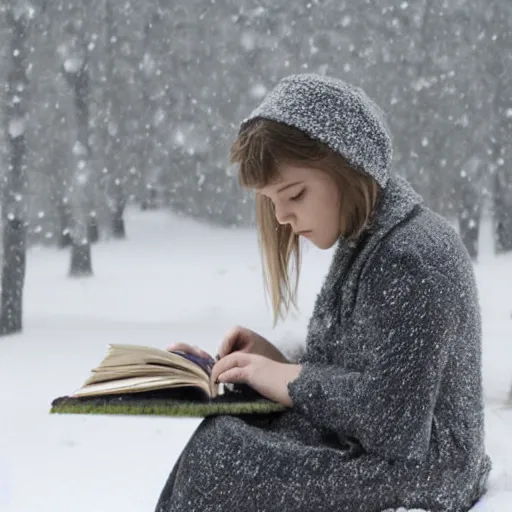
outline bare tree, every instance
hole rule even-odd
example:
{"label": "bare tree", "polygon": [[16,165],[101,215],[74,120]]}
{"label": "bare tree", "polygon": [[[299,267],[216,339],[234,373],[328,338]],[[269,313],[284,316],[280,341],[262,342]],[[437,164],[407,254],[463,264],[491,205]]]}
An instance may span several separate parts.
{"label": "bare tree", "polygon": [[119,61],[123,59],[125,41],[118,26],[130,15],[124,13],[124,9],[111,0],[105,0],[106,62],[104,90],[104,102],[105,106],[104,119],[105,134],[104,141],[104,160],[105,164],[104,171],[105,191],[108,209],[110,214],[111,234],[114,238],[125,238],[126,234],[123,216],[127,200],[125,185],[123,150],[121,141],[125,138],[125,121],[122,115],[121,95],[123,78],[118,67]]}
{"label": "bare tree", "polygon": [[94,235],[90,228],[90,220],[93,173],[91,158],[89,118],[90,83],[88,64],[88,42],[86,26],[88,2],[70,2],[63,6],[64,13],[65,33],[64,39],[58,48],[62,71],[73,97],[74,118],[75,124],[74,129],[70,133],[70,142],[72,149],[74,172],[69,188],[72,214],[71,245],[71,261],[69,275],[79,277],[92,275],[91,244],[91,239]]}
{"label": "bare tree", "polygon": [[26,145],[27,103],[28,99],[27,54],[27,38],[30,22],[35,14],[35,9],[28,3],[23,3],[12,0],[1,8],[5,12],[10,34],[10,68],[6,90],[5,115],[5,130],[9,147],[8,168],[4,178],[2,200],[3,247],[0,334],[4,335],[22,331],[22,309],[26,262],[27,202]]}
{"label": "bare tree", "polygon": [[494,86],[492,106],[493,120],[490,132],[490,142],[491,168],[493,180],[493,206],[495,241],[496,252],[505,252],[512,251],[512,171],[510,167],[510,160],[512,153],[510,147],[510,134],[512,130],[512,110],[510,106],[510,99],[512,92],[512,87],[510,81],[510,56],[512,49],[512,34],[510,30],[510,25],[512,18],[512,7],[508,1],[504,0],[494,1],[485,14],[494,34],[489,43],[490,47],[486,64],[486,69],[489,75],[493,78]]}
{"label": "bare tree", "polygon": [[155,58],[152,54],[151,41],[151,36],[154,31],[162,22],[162,14],[157,10],[146,14],[147,19],[144,24],[142,57],[139,69],[141,88],[142,114],[142,136],[140,137],[139,162],[139,177],[137,194],[142,210],[157,208],[156,199],[156,189],[151,181],[151,170],[154,166],[153,157],[154,159],[155,129],[153,120],[156,109],[155,101],[151,94],[151,78],[156,66]]}
{"label": "bare tree", "polygon": [[504,164],[499,164],[493,174],[494,182],[493,186],[494,204],[495,238],[496,250],[499,253],[512,251],[512,169],[510,169],[510,163],[507,166]]}
{"label": "bare tree", "polygon": [[481,187],[483,168],[481,161],[477,158],[471,158],[460,172],[460,176],[455,179],[458,190],[457,214],[460,234],[463,242],[471,258],[475,261],[478,257],[479,237],[483,194],[482,196]]}

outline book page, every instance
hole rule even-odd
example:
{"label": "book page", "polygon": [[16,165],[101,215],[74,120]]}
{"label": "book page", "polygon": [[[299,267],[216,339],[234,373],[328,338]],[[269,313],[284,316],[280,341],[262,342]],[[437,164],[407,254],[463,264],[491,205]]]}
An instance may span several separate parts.
{"label": "book page", "polygon": [[149,364],[160,365],[172,368],[184,369],[198,376],[209,375],[214,362],[213,358],[210,365],[205,364],[205,360],[196,356],[193,357],[189,354],[180,354],[166,351],[162,349],[137,345],[121,344],[110,344],[107,355],[95,370],[114,367],[133,365]]}
{"label": "book page", "polygon": [[127,365],[116,367],[109,367],[96,369],[92,371],[92,375],[86,380],[85,385],[111,380],[115,380],[123,378],[136,377],[168,376],[181,377],[191,379],[192,376],[195,381],[209,381],[206,375],[201,376],[196,376],[185,370],[177,368],[172,368],[167,366],[148,364],[141,364],[139,365]]}
{"label": "book page", "polygon": [[92,384],[84,386],[73,393],[73,397],[97,396],[113,394],[128,393],[132,393],[178,387],[193,386],[198,387],[211,396],[209,382],[200,382],[181,377],[138,377],[122,379]]}

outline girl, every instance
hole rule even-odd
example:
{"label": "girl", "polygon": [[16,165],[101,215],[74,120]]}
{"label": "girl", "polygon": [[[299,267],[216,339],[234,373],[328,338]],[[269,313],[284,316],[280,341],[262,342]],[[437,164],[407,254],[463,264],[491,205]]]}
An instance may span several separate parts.
{"label": "girl", "polygon": [[[288,361],[271,343],[247,329],[235,328],[222,343],[212,380],[246,383],[266,397],[289,406],[285,412],[254,418],[228,416],[208,417],[200,424],[171,473],[158,502],[157,512],[206,511],[378,512],[403,507],[448,512],[467,511],[483,495],[491,465],[485,453],[481,372],[481,333],[479,305],[471,261],[458,236],[443,218],[429,210],[409,185],[390,170],[392,153],[390,137],[379,109],[362,91],[334,78],[305,74],[284,77],[242,125],[232,148],[232,161],[239,164],[240,183],[255,190],[259,233],[268,290],[276,319],[294,305],[300,258],[299,239],[302,235],[323,250],[335,246],[333,259],[309,323],[305,351],[297,362]],[[195,351],[187,345],[177,344],[168,348]],[[292,261],[296,267],[295,280],[288,274]]]}

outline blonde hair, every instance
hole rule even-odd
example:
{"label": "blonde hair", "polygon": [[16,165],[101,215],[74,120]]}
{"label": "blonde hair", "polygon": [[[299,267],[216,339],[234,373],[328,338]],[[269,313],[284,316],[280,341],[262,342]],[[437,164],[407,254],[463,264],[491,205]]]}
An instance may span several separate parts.
{"label": "blonde hair", "polygon": [[[331,150],[324,144],[312,139],[302,131],[284,124],[265,119],[258,119],[244,128],[231,146],[230,163],[239,164],[239,184],[247,188],[260,188],[279,180],[279,164],[290,163],[311,167],[328,173],[335,180],[342,194],[340,210],[341,222],[341,234],[348,241],[356,241],[368,225],[378,199],[380,188],[373,178],[350,167],[341,155]],[[288,224],[282,225],[276,220],[273,202],[267,197],[257,193],[256,198],[256,214],[258,229],[258,238],[262,259],[265,288],[271,300],[273,312],[274,324],[288,313],[292,304],[297,308],[296,300],[301,260],[299,238]],[[290,280],[289,265],[294,265],[294,281]]]}

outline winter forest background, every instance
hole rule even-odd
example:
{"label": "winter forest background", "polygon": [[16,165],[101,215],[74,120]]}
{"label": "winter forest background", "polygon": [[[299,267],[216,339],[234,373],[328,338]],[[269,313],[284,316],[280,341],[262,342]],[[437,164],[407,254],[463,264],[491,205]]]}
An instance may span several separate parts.
{"label": "winter forest background", "polygon": [[235,170],[228,166],[227,155],[238,125],[274,84],[286,74],[309,71],[336,75],[363,87],[385,111],[394,136],[396,171],[407,177],[432,208],[457,222],[471,255],[477,259],[479,224],[484,211],[492,215],[496,252],[512,251],[512,180],[510,135],[512,123],[512,4],[507,0],[463,0],[365,1],[319,0],[287,2],[218,0],[157,1],[113,0],[13,0],[1,3],[1,71],[4,129],[1,140],[3,261],[2,290],[2,332],[19,330],[25,248],[37,244],[70,247],[70,275],[90,275],[94,269],[94,244],[108,237],[123,238],[128,230],[123,217],[126,206],[134,203],[144,209],[163,208],[212,223],[234,227],[253,224],[252,199],[238,187]]}
{"label": "winter forest background", "polygon": [[362,87],[384,110],[394,137],[394,170],[407,178],[430,206],[457,226],[475,263],[483,316],[483,375],[488,451],[495,463],[488,495],[476,512],[507,512],[512,501],[512,387],[512,163],[512,0],[287,0],[3,0],[0,4],[0,239],[0,412],[0,510],[68,511],[71,502],[75,512],[151,510],[174,462],[198,423],[194,419],[90,417],[49,414],[50,400],[79,387],[111,342],[163,346],[178,340],[200,345],[212,354],[227,329],[237,322],[257,331],[283,349],[304,342],[307,320],[330,260],[329,251],[306,251],[299,291],[300,315],[272,329],[270,311],[265,305],[254,226],[253,199],[237,185],[236,169],[228,165],[229,149],[240,123],[282,77],[295,72],[316,72],[337,76]]}

